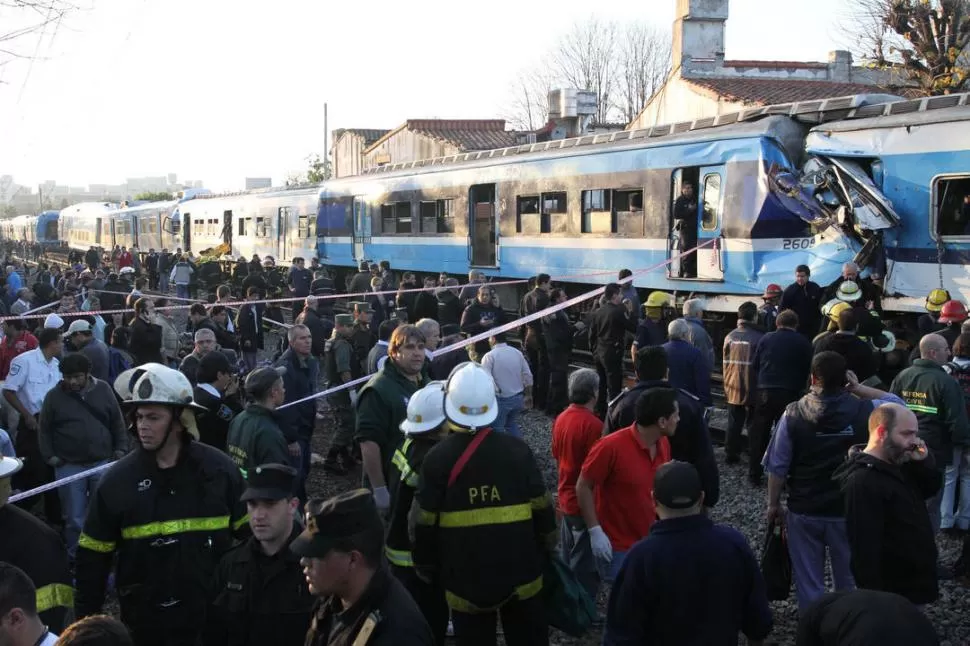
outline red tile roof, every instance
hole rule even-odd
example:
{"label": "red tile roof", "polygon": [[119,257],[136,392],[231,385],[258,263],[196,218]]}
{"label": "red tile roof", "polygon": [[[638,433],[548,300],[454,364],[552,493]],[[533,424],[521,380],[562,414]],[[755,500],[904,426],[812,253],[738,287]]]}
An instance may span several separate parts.
{"label": "red tile roof", "polygon": [[702,91],[730,101],[753,105],[770,105],[862,94],[894,94],[890,90],[872,85],[857,83],[847,83],[823,81],[755,78],[690,78],[684,80]]}
{"label": "red tile roof", "polygon": [[769,69],[828,69],[828,63],[816,62],[792,61],[771,61],[749,60],[725,60],[722,67],[731,67],[735,68],[744,67]]}
{"label": "red tile roof", "polygon": [[450,120],[428,119],[411,119],[406,122],[405,127],[414,132],[455,145],[463,151],[488,150],[516,145],[517,141],[514,133],[505,130],[505,120]]}

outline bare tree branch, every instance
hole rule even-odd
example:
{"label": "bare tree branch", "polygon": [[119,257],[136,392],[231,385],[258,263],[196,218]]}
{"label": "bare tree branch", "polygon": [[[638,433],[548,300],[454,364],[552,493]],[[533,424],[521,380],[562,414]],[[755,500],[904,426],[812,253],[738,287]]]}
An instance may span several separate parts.
{"label": "bare tree branch", "polygon": [[851,0],[847,34],[854,45],[853,52],[876,68],[896,71],[917,84],[923,95],[945,94],[970,89],[970,0]]}
{"label": "bare tree branch", "polygon": [[652,96],[662,87],[670,72],[671,66],[671,38],[667,33],[649,25],[634,22],[624,29],[619,54],[619,84],[620,96],[615,106],[620,112],[627,123],[635,119]]}
{"label": "bare tree branch", "polygon": [[546,124],[548,117],[548,94],[553,85],[553,80],[545,65],[539,65],[534,68],[522,71],[512,84],[510,91],[511,98],[506,119],[515,129],[524,130],[535,130]]}
{"label": "bare tree branch", "polygon": [[573,29],[562,39],[552,55],[552,62],[559,78],[569,87],[588,90],[596,93],[598,101],[595,120],[600,123],[607,122],[616,100],[619,65],[617,38],[619,30],[615,22],[605,22],[593,17],[588,20],[574,25]]}

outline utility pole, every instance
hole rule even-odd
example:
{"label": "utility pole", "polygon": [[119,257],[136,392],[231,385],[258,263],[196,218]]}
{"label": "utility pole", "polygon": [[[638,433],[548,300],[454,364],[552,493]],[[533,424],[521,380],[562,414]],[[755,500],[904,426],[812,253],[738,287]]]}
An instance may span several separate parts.
{"label": "utility pole", "polygon": [[330,158],[328,146],[328,105],[325,101],[323,114],[324,118],[324,166],[326,179],[329,179],[330,172],[331,168],[330,163]]}

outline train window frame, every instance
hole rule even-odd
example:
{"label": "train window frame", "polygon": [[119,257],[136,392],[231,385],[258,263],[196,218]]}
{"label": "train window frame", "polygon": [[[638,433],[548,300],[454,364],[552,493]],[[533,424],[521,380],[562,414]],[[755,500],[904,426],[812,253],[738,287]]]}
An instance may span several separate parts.
{"label": "train window frame", "polygon": [[242,236],[248,236],[248,230],[249,224],[252,218],[241,218],[237,218],[237,235]]}
{"label": "train window frame", "polygon": [[436,201],[437,233],[442,234],[455,234],[455,198],[443,198]]}
{"label": "train window frame", "polygon": [[256,238],[264,238],[269,237],[269,218],[265,217],[255,217],[254,234]]}
{"label": "train window frame", "polygon": [[[615,218],[613,212],[613,195],[614,189],[600,188],[592,188],[581,191],[581,234],[604,234],[615,233],[616,229]],[[595,194],[599,194],[599,200],[593,200]],[[594,214],[601,214],[600,218],[595,218]],[[604,213],[607,217],[601,217]],[[602,226],[605,220],[606,226]],[[594,201],[599,203],[594,205]]]}
{"label": "train window frame", "polygon": [[566,190],[545,192],[541,193],[540,205],[541,211],[541,217],[540,232],[545,234],[554,233],[566,233],[568,229],[568,194]]}
{"label": "train window frame", "polygon": [[[940,211],[942,207],[940,189],[941,184],[946,183],[948,187],[950,183],[958,184],[963,183],[965,187],[963,195],[970,195],[970,173],[950,173],[935,175],[931,180],[930,191],[930,206],[929,230],[931,239],[939,241],[965,241],[970,240],[970,222],[964,224],[964,233],[943,233],[940,229]],[[958,200],[955,205],[958,209],[962,202]],[[946,191],[942,199],[945,199]]]}
{"label": "train window frame", "polygon": [[436,200],[420,200],[418,203],[419,227],[419,232],[423,234],[434,234],[438,233],[437,228],[437,211],[438,209]]}
{"label": "train window frame", "polygon": [[[717,231],[720,226],[721,218],[721,205],[723,197],[723,189],[722,191],[723,178],[719,172],[711,172],[704,175],[701,184],[703,187],[703,191],[700,195],[700,199],[702,206],[700,229],[705,232],[712,233]],[[716,203],[712,211],[714,216],[708,225],[708,190],[709,180],[716,177],[717,179],[717,196]]]}
{"label": "train window frame", "polygon": [[528,194],[526,195],[516,196],[516,233],[531,235],[537,234],[541,232],[541,194]]}

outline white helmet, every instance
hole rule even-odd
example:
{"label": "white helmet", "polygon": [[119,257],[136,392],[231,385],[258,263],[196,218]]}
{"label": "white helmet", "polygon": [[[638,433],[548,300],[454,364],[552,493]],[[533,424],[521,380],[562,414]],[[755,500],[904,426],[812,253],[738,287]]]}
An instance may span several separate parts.
{"label": "white helmet", "polygon": [[5,478],[9,478],[22,469],[23,465],[23,461],[17,458],[0,456],[0,479]]}
{"label": "white helmet", "polygon": [[135,272],[134,268],[129,266],[128,266],[121,268],[119,271],[119,275],[121,275],[134,274]]}
{"label": "white helmet", "polygon": [[862,297],[862,293],[858,284],[855,281],[847,280],[840,284],[837,290],[837,299],[846,302],[854,302]]}
{"label": "white helmet", "polygon": [[409,398],[407,409],[407,418],[400,423],[400,428],[406,435],[415,435],[437,430],[445,420],[444,405],[444,391],[445,381],[431,381]]}
{"label": "white helmet", "polygon": [[487,427],[496,419],[498,410],[495,383],[490,374],[478,364],[471,362],[465,362],[454,369],[446,382],[444,411],[447,419],[460,427],[475,430]]}
{"label": "white helmet", "polygon": [[199,434],[193,410],[206,411],[206,408],[193,401],[193,389],[187,377],[181,372],[159,364],[147,364],[141,367],[146,370],[134,383],[131,388],[131,398],[122,402],[122,407],[131,408],[146,404],[154,404],[183,408],[179,420],[183,427],[198,441]]}
{"label": "white helmet", "polygon": [[168,370],[168,367],[158,363],[147,363],[124,371],[118,375],[115,380],[113,386],[118,395],[123,401],[127,401],[131,399],[133,395],[133,389],[139,378],[149,371],[154,371],[160,368]]}

